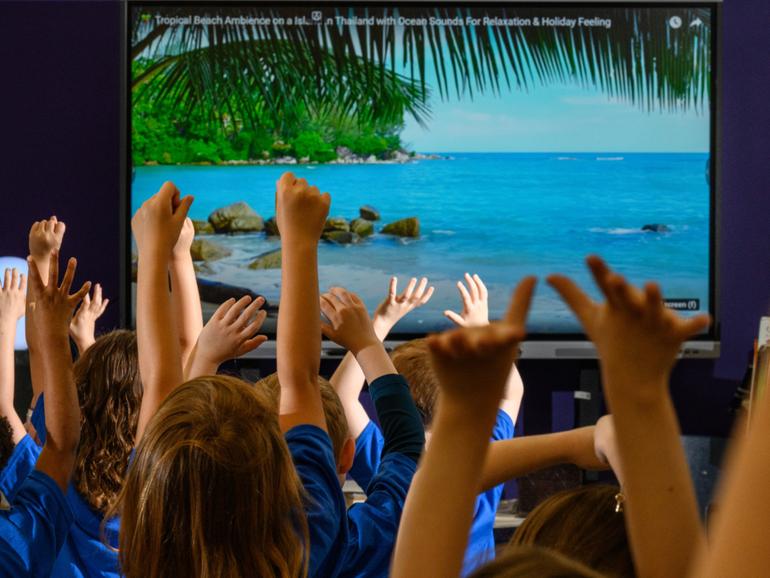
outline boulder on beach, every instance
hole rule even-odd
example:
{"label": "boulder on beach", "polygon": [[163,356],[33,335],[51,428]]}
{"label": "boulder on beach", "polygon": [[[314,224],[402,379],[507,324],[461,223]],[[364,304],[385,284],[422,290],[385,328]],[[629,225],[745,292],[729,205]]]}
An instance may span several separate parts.
{"label": "boulder on beach", "polygon": [[640,229],[644,231],[659,233],[666,233],[671,232],[671,228],[664,224],[646,224]]}
{"label": "boulder on beach", "polygon": [[359,208],[359,213],[361,218],[371,221],[377,221],[381,218],[378,210],[370,205],[365,205]]}
{"label": "boulder on beach", "polygon": [[246,203],[241,201],[218,209],[214,211],[209,215],[208,220],[217,233],[243,232],[250,231],[261,231],[264,227],[264,223],[261,217]]}
{"label": "boulder on beach", "polygon": [[275,217],[270,217],[264,224],[264,230],[267,236],[280,236],[278,226]]}
{"label": "boulder on beach", "polygon": [[[201,300],[208,303],[219,304],[227,300],[232,298],[237,300],[244,296],[249,295],[253,300],[261,296],[246,287],[239,287],[219,282],[206,279],[197,278],[198,289]],[[265,300],[262,310],[271,310],[276,309]]]}
{"label": "boulder on beach", "polygon": [[391,235],[403,237],[419,237],[420,233],[420,225],[418,217],[409,217],[387,224],[382,228],[381,233]]}
{"label": "boulder on beach", "polygon": [[359,242],[360,238],[358,234],[348,231],[329,231],[322,234],[322,239],[328,242],[342,245],[353,244]]}
{"label": "boulder on beach", "polygon": [[391,153],[391,159],[398,163],[404,163],[408,162],[412,159],[407,152],[403,150],[396,150]]}
{"label": "boulder on beach", "polygon": [[350,222],[350,231],[357,234],[361,237],[366,237],[372,235],[374,232],[374,226],[372,221],[365,219],[361,218],[357,218]]}
{"label": "boulder on beach", "polygon": [[326,220],[324,227],[324,233],[334,231],[341,231],[346,232],[350,230],[350,226],[348,222],[345,218],[341,217],[331,217]]}
{"label": "boulder on beach", "polygon": [[207,239],[196,239],[192,242],[190,250],[193,261],[214,261],[231,255],[231,250]]}
{"label": "boulder on beach", "polygon": [[256,257],[254,261],[248,265],[249,269],[281,269],[281,260],[282,256],[281,249],[270,251],[261,254]]}
{"label": "boulder on beach", "polygon": [[353,154],[351,150],[347,147],[343,146],[338,146],[335,151],[338,158],[342,159],[346,159],[353,156]]}
{"label": "boulder on beach", "polygon": [[209,265],[207,262],[197,262],[193,264],[193,268],[196,274],[209,275],[213,275],[214,273],[213,269]]}
{"label": "boulder on beach", "polygon": [[195,235],[207,235],[214,234],[215,231],[212,225],[208,221],[198,220],[192,220],[193,225],[195,233]]}

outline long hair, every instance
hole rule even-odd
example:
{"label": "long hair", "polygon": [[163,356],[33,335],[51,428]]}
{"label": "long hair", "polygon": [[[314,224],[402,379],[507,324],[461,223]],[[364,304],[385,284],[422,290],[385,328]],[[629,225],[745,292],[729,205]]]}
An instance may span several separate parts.
{"label": "long hair", "polygon": [[592,484],[560,492],[546,499],[535,508],[515,532],[510,542],[510,546],[529,545],[545,547],[558,552],[610,577],[634,577],[635,573],[625,526],[624,513],[615,511],[615,496],[620,490],[616,485]]}
{"label": "long hair", "polygon": [[135,435],[143,391],[139,373],[136,335],[133,331],[117,330],[102,336],[88,348],[74,366],[73,371],[81,409],[81,430],[80,441],[74,467],[73,478],[75,488],[91,507],[105,514],[114,506],[123,484],[130,454],[135,444]]}
{"label": "long hair", "polygon": [[473,572],[469,578],[606,578],[605,576],[585,566],[579,562],[569,558],[555,551],[535,546],[520,546],[508,548],[492,561]]}
{"label": "long hair", "polygon": [[249,576],[291,578],[306,575],[309,549],[308,529],[303,507],[303,490],[278,423],[278,416],[267,394],[238,379],[224,376],[208,376],[192,380],[175,389],[166,399],[150,422],[138,447],[120,498],[121,520],[119,543],[122,572],[128,578],[162,578],[174,576],[194,576],[200,578],[232,578]]}

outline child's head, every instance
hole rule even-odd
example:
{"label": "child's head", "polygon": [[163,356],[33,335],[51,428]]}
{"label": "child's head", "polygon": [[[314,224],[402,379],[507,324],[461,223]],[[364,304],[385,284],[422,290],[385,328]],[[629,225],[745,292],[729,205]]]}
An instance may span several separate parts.
{"label": "child's head", "polygon": [[11,425],[8,419],[4,416],[0,416],[0,471],[2,471],[10,458],[15,448],[15,445],[13,441],[13,433]]}
{"label": "child's head", "polygon": [[[318,381],[328,434],[331,440],[337,466],[337,470],[341,483],[344,483],[344,477],[352,466],[355,450],[355,441],[352,439],[342,403],[334,388],[328,380],[319,376]],[[259,389],[264,389],[269,392],[277,412],[280,392],[280,386],[277,373],[272,373],[259,381],[254,385]]]}
{"label": "child's head", "polygon": [[307,569],[306,550],[308,531],[303,509],[303,490],[278,421],[273,402],[267,394],[238,379],[224,376],[208,376],[189,381],[175,389],[166,399],[148,425],[127,475],[121,497],[120,562],[125,577],[197,576],[204,578],[232,578],[244,576],[292,577],[305,575]]}
{"label": "child's head", "polygon": [[520,546],[513,548],[508,548],[497,556],[495,560],[483,566],[471,574],[469,578],[606,578],[601,574],[585,566],[579,562],[566,557],[558,552],[546,548],[531,546]]}
{"label": "child's head", "polygon": [[391,356],[395,368],[405,379],[408,384],[416,406],[421,415],[425,428],[430,427],[439,391],[438,380],[431,365],[427,340],[423,338],[406,342],[398,346],[392,351]]}
{"label": "child's head", "polygon": [[114,506],[123,483],[130,453],[134,446],[136,430],[143,389],[139,374],[136,335],[133,331],[117,330],[102,336],[86,350],[74,366],[73,371],[81,409],[81,437],[73,473],[73,482],[78,491],[92,507],[104,513]]}
{"label": "child's head", "polygon": [[530,513],[511,539],[510,546],[533,545],[552,549],[580,562],[609,577],[630,577],[635,575],[627,537],[623,512],[615,512],[616,502],[615,497],[620,490],[617,486],[594,484],[563,491],[544,500]]}

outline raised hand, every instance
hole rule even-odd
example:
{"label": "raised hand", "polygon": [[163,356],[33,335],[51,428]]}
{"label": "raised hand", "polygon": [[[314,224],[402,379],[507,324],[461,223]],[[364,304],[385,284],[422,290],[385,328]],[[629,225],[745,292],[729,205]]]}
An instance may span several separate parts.
{"label": "raised hand", "polygon": [[459,314],[450,310],[444,311],[444,315],[460,327],[471,327],[487,325],[489,323],[488,304],[488,290],[480,277],[476,273],[472,276],[467,272],[464,277],[467,284],[467,289],[462,281],[458,281],[457,285],[463,305],[463,311]]}
{"label": "raised hand", "polygon": [[192,220],[188,217],[186,217],[183,222],[178,238],[173,248],[172,255],[173,259],[190,258],[190,249],[194,238],[195,232]]}
{"label": "raised hand", "polygon": [[596,346],[605,370],[622,372],[634,376],[635,381],[665,383],[674,364],[682,342],[706,329],[710,322],[709,316],[704,314],[686,319],[665,307],[658,284],[648,282],[642,291],[632,286],[620,275],[611,271],[599,257],[591,256],[586,260],[598,286],[606,298],[604,303],[595,302],[566,277],[558,275],[549,276],[548,281],[573,311]]}
{"label": "raised hand", "polygon": [[25,274],[19,274],[15,268],[12,269],[8,268],[4,272],[4,281],[0,291],[0,320],[7,320],[15,324],[24,315],[27,284],[27,280]]}
{"label": "raised hand", "polygon": [[375,333],[372,322],[364,304],[356,294],[339,287],[335,287],[320,296],[320,310],[330,323],[321,323],[321,330],[324,335],[348,350],[355,355],[367,346],[374,344],[380,345],[380,341]]}
{"label": "raised hand", "polygon": [[146,251],[166,261],[170,258],[174,247],[177,243],[190,207],[193,201],[192,195],[181,198],[179,191],[173,183],[166,181],[157,193],[145,201],[132,218],[131,226],[140,256]]}
{"label": "raised hand", "polygon": [[217,366],[227,360],[241,356],[257,348],[267,340],[266,336],[257,334],[266,317],[266,312],[260,309],[264,303],[264,298],[258,297],[252,301],[251,296],[245,296],[237,301],[232,298],[221,304],[203,328],[198,339],[195,355],[204,361]]}
{"label": "raised hand", "polygon": [[306,179],[297,179],[293,173],[285,172],[277,182],[276,191],[276,219],[284,242],[294,243],[305,241],[317,243],[320,238],[329,210],[331,200],[328,193],[321,194],[317,187],[308,185]]}
{"label": "raised hand", "polygon": [[417,278],[411,278],[407,286],[402,293],[397,294],[398,278],[394,276],[390,279],[388,295],[377,307],[373,316],[375,329],[380,338],[384,339],[397,322],[411,311],[424,305],[430,300],[436,289],[432,286],[428,287],[428,278],[422,277],[418,282]]}
{"label": "raised hand", "polygon": [[516,356],[518,345],[525,335],[525,323],[536,281],[535,277],[527,277],[519,284],[514,293],[508,310],[503,320],[481,327],[458,328],[427,338],[433,366],[441,386],[443,398],[454,400],[468,408],[482,406],[486,409],[496,409],[504,392],[506,380]]}
{"label": "raised hand", "polygon": [[69,293],[74,278],[77,262],[75,258],[70,258],[60,285],[57,285],[59,276],[58,251],[53,250],[49,258],[49,274],[46,286],[43,281],[33,258],[28,258],[29,269],[30,308],[33,313],[32,317],[39,335],[43,338],[50,335],[67,335],[69,325],[74,309],[91,288],[91,282],[85,282],[78,291],[73,294]]}
{"label": "raised hand", "polygon": [[97,283],[94,288],[93,297],[87,292],[70,323],[69,331],[70,335],[75,342],[81,354],[95,342],[95,328],[96,320],[103,315],[109,303],[109,298],[103,298],[101,285]]}
{"label": "raised hand", "polygon": [[[56,216],[52,216],[50,219],[36,222],[31,226],[29,234],[29,247],[30,255],[35,259],[47,259],[52,250],[60,250],[66,228],[65,222],[59,222]],[[44,281],[48,281],[45,277]]]}

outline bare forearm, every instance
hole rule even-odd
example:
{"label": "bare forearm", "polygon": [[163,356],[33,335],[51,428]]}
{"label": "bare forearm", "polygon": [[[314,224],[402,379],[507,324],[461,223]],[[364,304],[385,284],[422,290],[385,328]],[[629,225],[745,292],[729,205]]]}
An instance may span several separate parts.
{"label": "bare forearm", "polygon": [[67,336],[50,337],[44,339],[46,354],[44,366],[45,396],[45,419],[47,434],[46,445],[50,445],[50,449],[59,454],[75,453],[79,442],[80,434],[80,411],[78,397],[74,382],[69,341]]}
{"label": "bare forearm", "polygon": [[81,337],[72,337],[78,350],[78,353],[81,357],[85,351],[95,343],[95,339],[92,337],[83,338]]}
{"label": "bare forearm", "polygon": [[360,403],[359,398],[361,390],[365,380],[365,376],[353,354],[348,351],[330,380],[342,403],[351,436],[355,439],[359,436],[370,420],[368,415]]}
{"label": "bare forearm", "polygon": [[173,257],[169,265],[173,298],[172,303],[179,334],[179,338],[181,353],[182,365],[185,366],[203,327],[202,311],[195,272],[192,259],[189,254]]}
{"label": "bare forearm", "polygon": [[220,363],[205,358],[199,351],[196,344],[191,352],[184,370],[184,377],[185,381],[206,375],[215,375],[219,368]]}
{"label": "bare forearm", "polygon": [[297,244],[285,241],[282,256],[282,292],[278,320],[277,343],[277,370],[281,388],[280,411],[283,427],[290,428],[303,422],[326,428],[317,381],[320,363],[320,347],[321,343],[317,264],[317,243]]}
{"label": "bare forearm", "polygon": [[9,319],[0,322],[0,415],[6,417],[11,425],[13,442],[15,444],[19,443],[26,433],[21,420],[15,410],[14,405],[15,370],[14,346],[16,327],[15,321]]}
{"label": "bare forearm", "polygon": [[138,276],[137,323],[137,340],[140,372],[144,388],[144,392],[137,431],[137,445],[147,424],[167,395],[177,386],[182,383],[182,370],[179,341],[176,335],[167,278],[167,266],[163,259],[140,256]]}
{"label": "bare forearm", "polygon": [[680,577],[685,575],[704,540],[691,479],[681,442],[677,419],[668,393],[659,399],[641,401],[629,399],[627,395],[613,396],[609,392],[621,389],[667,391],[666,385],[637,387],[625,376],[604,375],[610,409],[614,415],[619,463],[624,479],[624,491],[627,501],[627,525],[638,576],[644,578]]}

